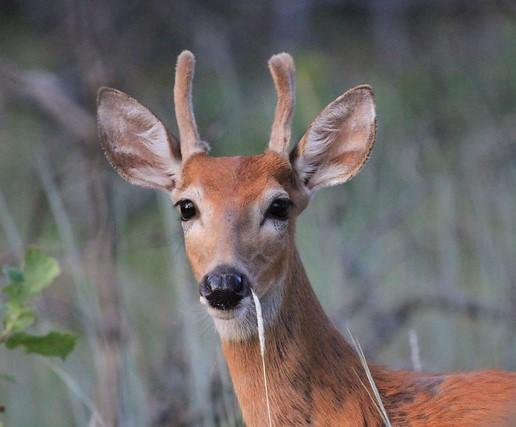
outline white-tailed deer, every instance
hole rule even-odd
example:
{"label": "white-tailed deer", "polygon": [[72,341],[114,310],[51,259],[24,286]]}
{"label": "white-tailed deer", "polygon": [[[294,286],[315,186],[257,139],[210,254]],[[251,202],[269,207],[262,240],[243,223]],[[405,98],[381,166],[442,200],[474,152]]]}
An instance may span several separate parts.
{"label": "white-tailed deer", "polygon": [[[312,290],[295,246],[294,235],[296,218],[306,207],[312,194],[318,189],[346,182],[357,174],[366,161],[375,141],[375,103],[370,86],[358,86],[346,92],[331,103],[317,116],[295,148],[289,152],[290,130],[295,97],[294,66],[291,56],[284,53],[273,56],[269,63],[278,98],[269,144],[264,154],[246,157],[210,157],[207,145],[199,138],[192,107],[191,90],[195,57],[185,50],[178,58],[174,94],[179,140],[172,136],[153,113],[122,92],[107,88],[100,89],[98,97],[98,121],[102,147],[109,161],[122,177],[131,183],[167,191],[181,216],[187,255],[199,286],[200,300],[214,320],[246,424],[250,426],[266,426],[267,414],[255,309],[250,290],[256,293],[262,304],[267,343],[266,364],[273,425],[378,426],[383,424],[364,369],[354,350],[331,324]],[[396,426],[516,426],[516,374],[499,371],[446,374],[423,374],[407,371],[394,371],[371,364],[370,369],[391,423]]]}

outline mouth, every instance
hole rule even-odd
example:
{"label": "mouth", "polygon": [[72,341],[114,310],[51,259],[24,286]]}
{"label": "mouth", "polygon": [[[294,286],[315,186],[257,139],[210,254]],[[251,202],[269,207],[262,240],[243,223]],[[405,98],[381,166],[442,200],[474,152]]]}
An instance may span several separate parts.
{"label": "mouth", "polygon": [[210,306],[215,309],[219,310],[228,311],[236,308],[242,299],[242,295],[234,292],[222,291],[213,291],[207,298]]}
{"label": "mouth", "polygon": [[209,315],[215,318],[223,320],[230,320],[238,318],[244,316],[248,309],[251,304],[252,306],[251,297],[247,296],[248,297],[241,298],[233,305],[228,305],[224,303],[220,304],[214,304],[211,300],[209,301],[204,296],[200,296],[200,300],[201,304],[205,306],[207,311]]}

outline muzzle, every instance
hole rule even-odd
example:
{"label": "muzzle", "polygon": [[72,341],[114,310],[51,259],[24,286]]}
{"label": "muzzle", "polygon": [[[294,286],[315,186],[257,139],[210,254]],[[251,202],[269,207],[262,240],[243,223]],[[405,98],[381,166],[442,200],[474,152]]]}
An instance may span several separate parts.
{"label": "muzzle", "polygon": [[249,281],[246,275],[234,268],[227,265],[220,265],[202,279],[199,289],[200,295],[206,299],[211,307],[221,310],[230,310],[235,308],[243,298],[250,295],[250,288]]}

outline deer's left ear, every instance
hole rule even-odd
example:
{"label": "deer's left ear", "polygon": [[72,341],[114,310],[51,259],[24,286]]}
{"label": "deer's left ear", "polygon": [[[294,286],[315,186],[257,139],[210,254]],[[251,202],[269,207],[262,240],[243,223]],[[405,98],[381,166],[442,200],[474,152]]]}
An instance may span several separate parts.
{"label": "deer's left ear", "polygon": [[371,87],[364,85],[349,90],[327,106],[314,121],[301,140],[291,153],[291,162],[305,186],[311,192],[321,188],[343,183],[347,181],[357,174],[368,158],[375,141],[375,104],[374,97]]}

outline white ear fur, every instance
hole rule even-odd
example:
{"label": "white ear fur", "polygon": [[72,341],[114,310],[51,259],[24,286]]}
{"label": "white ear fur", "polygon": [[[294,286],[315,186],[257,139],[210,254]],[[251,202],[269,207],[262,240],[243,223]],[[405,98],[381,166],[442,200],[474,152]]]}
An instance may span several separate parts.
{"label": "white ear fur", "polygon": [[356,87],[346,92],[330,104],[319,114],[291,154],[291,160],[298,175],[309,191],[346,182],[357,174],[368,158],[375,141],[375,106],[374,97],[371,87],[365,85]]}
{"label": "white ear fur", "polygon": [[151,112],[135,100],[124,93],[111,88],[101,88],[98,93],[97,108],[98,127],[102,147],[107,158],[116,171],[129,182],[141,186],[169,190],[174,187],[181,164],[178,143],[168,132],[159,119]]}

